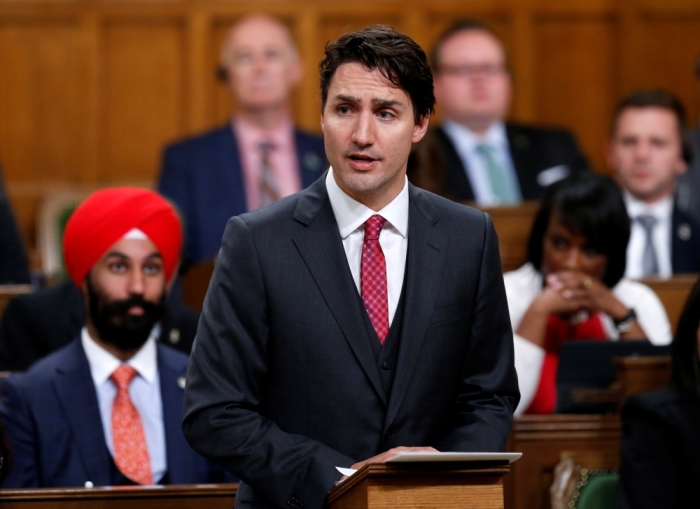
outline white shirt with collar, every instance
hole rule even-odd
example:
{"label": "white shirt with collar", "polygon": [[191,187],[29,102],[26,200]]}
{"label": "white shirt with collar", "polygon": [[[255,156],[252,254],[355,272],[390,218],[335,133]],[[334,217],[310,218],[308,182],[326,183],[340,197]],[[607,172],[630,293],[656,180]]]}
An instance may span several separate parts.
{"label": "white shirt with collar", "polygon": [[626,268],[625,276],[634,279],[643,278],[643,255],[646,242],[646,233],[644,228],[634,219],[643,214],[653,215],[657,221],[653,231],[652,240],[656,253],[659,270],[659,277],[668,278],[672,276],[671,250],[672,242],[672,228],[673,196],[666,197],[652,204],[648,204],[633,197],[628,191],[624,191],[623,195],[631,224],[631,234],[627,249]]}
{"label": "white shirt with collar", "polygon": [[407,248],[409,195],[407,178],[405,180],[403,189],[395,199],[379,211],[374,211],[350,197],[339,187],[330,168],[325,182],[329,198],[338,227],[352,276],[359,293],[361,294],[361,257],[364,238],[364,224],[373,214],[378,214],[387,220],[380,234],[379,242],[386,260],[388,303],[389,309],[389,325],[393,320],[401,294],[405,271]]}
{"label": "white shirt with collar", "polygon": [[489,127],[484,136],[480,137],[462,124],[447,119],[442,122],[442,128],[452,142],[465,170],[473,191],[476,202],[482,206],[499,206],[499,201],[492,189],[484,159],[478,151],[478,146],[483,143],[491,146],[494,150],[493,154],[497,163],[503,170],[511,185],[521,193],[519,182],[515,171],[510,153],[510,149],[505,127],[502,122],[495,122]]}
{"label": "white shirt with collar", "polygon": [[[157,324],[140,350],[125,363],[136,369],[137,373],[129,387],[129,395],[141,418],[148,449],[154,483],[160,481],[167,471],[165,433],[159,375],[158,373],[156,340],[161,327]],[[98,402],[106,444],[110,453],[114,458],[114,448],[112,438],[112,408],[117,389],[109,377],[123,362],[96,343],[90,336],[85,326],[81,332],[81,342],[86,355],[97,394]]]}

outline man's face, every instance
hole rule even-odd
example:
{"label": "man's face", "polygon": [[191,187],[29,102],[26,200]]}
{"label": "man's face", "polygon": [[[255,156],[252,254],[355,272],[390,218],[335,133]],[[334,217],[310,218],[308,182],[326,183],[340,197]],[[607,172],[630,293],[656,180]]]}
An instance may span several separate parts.
{"label": "man's face", "polygon": [[163,262],[161,256],[152,241],[145,239],[122,239],[113,245],[91,269],[83,286],[83,291],[88,303],[88,319],[95,328],[101,340],[124,350],[138,349],[146,340],[153,326],[163,315],[167,290]]}
{"label": "man's face", "polygon": [[467,126],[476,125],[489,126],[492,122],[505,119],[509,106],[511,93],[511,79],[506,67],[504,50],[501,44],[494,36],[483,30],[470,30],[457,33],[444,42],[439,55],[438,67],[435,77],[435,95],[445,117]]}
{"label": "man's face", "polygon": [[273,20],[263,17],[256,17],[247,20],[235,27],[229,35],[225,43],[223,65],[227,68],[229,89],[242,110],[254,112],[286,106],[292,90],[300,81],[302,72],[299,60],[289,35],[285,28]]}
{"label": "man's face", "polygon": [[327,100],[322,115],[322,128],[324,136],[326,155],[333,168],[333,174],[338,185],[345,193],[374,210],[379,210],[399,194],[403,187],[407,161],[413,143],[418,142],[424,135],[428,125],[428,118],[424,117],[415,125],[412,102],[404,90],[395,86],[376,69],[368,71],[359,63],[347,63],[339,66],[329,87]]}
{"label": "man's face", "polygon": [[614,170],[622,186],[638,199],[650,203],[671,195],[674,191],[677,177],[686,171],[686,164],[682,158],[682,151],[677,119],[673,112],[667,109],[658,107],[643,107],[639,108],[628,108],[622,111],[618,118],[617,125],[608,146],[608,163]]}

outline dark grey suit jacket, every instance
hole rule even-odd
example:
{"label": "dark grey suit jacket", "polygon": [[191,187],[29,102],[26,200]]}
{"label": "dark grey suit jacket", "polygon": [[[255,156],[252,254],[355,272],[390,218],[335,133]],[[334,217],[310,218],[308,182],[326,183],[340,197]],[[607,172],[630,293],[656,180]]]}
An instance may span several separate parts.
{"label": "dark grey suit jacket", "polygon": [[183,429],[193,448],[242,478],[235,507],[323,507],[328,491],[341,476],[335,466],[346,467],[396,446],[433,446],[442,451],[503,451],[512,423],[512,413],[519,399],[511,331],[495,231],[488,215],[410,186],[408,247],[404,317],[391,394],[385,393],[362,312],[366,313],[352,278],[323,178],[307,189],[264,209],[230,219],[205,303],[188,369]]}

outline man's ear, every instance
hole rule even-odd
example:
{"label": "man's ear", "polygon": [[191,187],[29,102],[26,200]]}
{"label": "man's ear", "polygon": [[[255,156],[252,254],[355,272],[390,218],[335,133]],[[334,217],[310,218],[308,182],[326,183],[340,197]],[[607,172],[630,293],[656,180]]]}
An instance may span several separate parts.
{"label": "man's ear", "polygon": [[425,135],[427,131],[429,123],[429,115],[424,115],[426,116],[421,117],[418,123],[414,127],[412,141],[414,144],[420,141]]}

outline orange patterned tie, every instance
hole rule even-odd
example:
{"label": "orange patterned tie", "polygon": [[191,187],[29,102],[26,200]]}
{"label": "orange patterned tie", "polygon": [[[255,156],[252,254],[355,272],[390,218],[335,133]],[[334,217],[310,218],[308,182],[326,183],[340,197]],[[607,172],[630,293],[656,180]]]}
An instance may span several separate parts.
{"label": "orange patterned tie", "polygon": [[130,383],[137,373],[134,368],[126,364],[122,365],[114,371],[110,377],[117,388],[117,393],[113,403],[112,416],[112,434],[114,450],[114,459],[118,468],[127,478],[141,485],[149,485],[153,483],[150,461],[143,426],[139,415],[129,396],[128,389]]}

